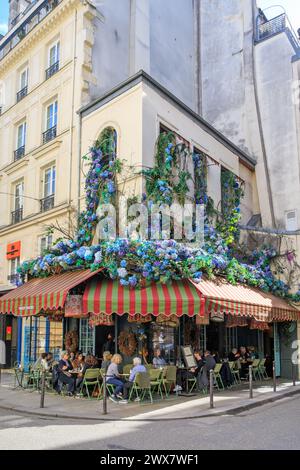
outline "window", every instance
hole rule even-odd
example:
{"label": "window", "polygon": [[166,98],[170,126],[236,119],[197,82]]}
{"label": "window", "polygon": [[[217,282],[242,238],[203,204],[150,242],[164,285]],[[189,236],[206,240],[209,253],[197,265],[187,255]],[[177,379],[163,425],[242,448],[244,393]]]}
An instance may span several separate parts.
{"label": "window", "polygon": [[51,46],[50,46],[48,54],[48,67],[46,71],[46,79],[50,78],[53,75],[59,70],[60,47],[60,42],[56,42],[56,43]]}
{"label": "window", "polygon": [[14,161],[16,161],[23,157],[25,154],[26,133],[26,122],[24,122],[18,126],[17,131],[17,136],[16,149],[14,152]]}
{"label": "window", "polygon": [[95,329],[94,327],[90,327],[89,324],[88,319],[80,319],[79,347],[81,351],[82,351],[84,355],[93,354],[94,354],[95,350]]}
{"label": "window", "polygon": [[18,257],[11,260],[10,261],[9,273],[8,278],[9,282],[14,285],[17,284],[18,278],[19,280],[19,275],[17,271],[17,270],[20,265],[20,257]]}
{"label": "window", "polygon": [[296,231],[298,228],[297,218],[297,214],[296,210],[292,210],[294,211],[290,211],[286,212],[286,230],[289,231]]}
{"label": "window", "polygon": [[19,101],[27,95],[28,87],[28,69],[26,68],[20,73],[20,77],[19,90],[17,94],[17,102]]}
{"label": "window", "polygon": [[41,211],[44,212],[44,211],[52,209],[54,206],[55,184],[56,186],[56,170],[55,166],[51,166],[45,170],[44,175],[43,198],[41,201]]}
{"label": "window", "polygon": [[40,254],[43,255],[45,251],[47,251],[52,245],[52,235],[45,235],[40,238]]}
{"label": "window", "polygon": [[48,106],[46,110],[45,125],[46,130],[43,134],[43,143],[45,143],[55,138],[56,137],[57,129],[57,112],[58,106],[57,101],[55,101]]}
{"label": "window", "polygon": [[24,185],[24,181],[20,182],[15,185],[14,196],[14,209],[12,213],[12,225],[21,221],[23,217],[23,205]]}
{"label": "window", "polygon": [[194,171],[195,193],[195,200],[197,204],[205,204],[207,201],[207,156],[202,152],[195,148],[194,147],[193,158]]}

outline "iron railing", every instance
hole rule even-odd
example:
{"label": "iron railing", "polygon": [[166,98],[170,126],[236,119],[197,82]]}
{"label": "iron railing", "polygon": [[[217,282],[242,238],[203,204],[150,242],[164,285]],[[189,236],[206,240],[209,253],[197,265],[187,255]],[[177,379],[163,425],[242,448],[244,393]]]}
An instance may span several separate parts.
{"label": "iron railing", "polygon": [[57,129],[56,125],[51,128],[47,129],[43,134],[43,144],[48,142],[52,140],[56,137],[57,133]]}
{"label": "iron railing", "polygon": [[20,90],[17,94],[17,102],[21,101],[27,94],[28,92],[28,86],[26,86]]}
{"label": "iron railing", "polygon": [[44,212],[50,210],[54,207],[54,194],[49,196],[48,196],[40,200],[40,208],[41,212]]}
{"label": "iron railing", "polygon": [[[38,0],[33,0],[32,3],[31,8],[25,11],[25,15],[18,16],[12,23],[13,29],[19,23],[21,23],[19,27],[16,27],[16,29],[8,32],[0,43],[0,60],[4,57],[26,37],[38,24],[60,4],[64,0],[45,0],[37,7]],[[26,14],[27,18],[23,20],[23,19]],[[32,12],[30,15],[30,10]]]}
{"label": "iron railing", "polygon": [[17,161],[21,159],[25,154],[25,145],[24,145],[20,147],[14,151],[14,161]]}
{"label": "iron railing", "polygon": [[282,32],[286,32],[289,38],[294,49],[298,53],[300,49],[300,41],[291,24],[287,15],[284,13],[263,23],[257,24],[256,41],[258,42],[262,41],[267,38],[271,37]]}
{"label": "iron railing", "polygon": [[16,224],[22,221],[23,217],[23,208],[20,208],[16,210],[11,212],[11,222],[12,224]]}
{"label": "iron railing", "polygon": [[58,61],[52,65],[47,69],[46,70],[46,80],[48,79],[56,73],[58,72],[59,68],[59,61]]}

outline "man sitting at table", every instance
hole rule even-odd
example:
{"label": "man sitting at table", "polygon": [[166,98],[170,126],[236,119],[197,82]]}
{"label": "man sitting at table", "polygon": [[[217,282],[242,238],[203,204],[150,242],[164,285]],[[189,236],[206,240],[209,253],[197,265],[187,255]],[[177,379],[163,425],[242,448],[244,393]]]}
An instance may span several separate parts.
{"label": "man sitting at table", "polygon": [[[67,388],[68,396],[72,396],[74,395],[76,378],[71,375],[69,371],[73,369],[72,365],[70,361],[70,356],[68,352],[67,351],[63,351],[61,355],[61,360],[59,361],[58,368],[58,381],[64,384],[67,384]],[[60,393],[59,389],[57,393]]]}
{"label": "man sitting at table", "polygon": [[186,381],[195,377],[197,378],[197,377],[201,370],[204,364],[204,360],[202,357],[202,352],[198,350],[195,350],[194,353],[195,363],[196,361],[196,367],[192,367],[187,370],[179,369],[177,372],[177,384],[174,389],[174,392],[178,392],[181,391],[186,388]]}
{"label": "man sitting at table", "polygon": [[153,363],[154,368],[157,368],[162,367],[166,365],[166,361],[165,360],[161,355],[161,350],[158,348],[154,350],[154,354]]}

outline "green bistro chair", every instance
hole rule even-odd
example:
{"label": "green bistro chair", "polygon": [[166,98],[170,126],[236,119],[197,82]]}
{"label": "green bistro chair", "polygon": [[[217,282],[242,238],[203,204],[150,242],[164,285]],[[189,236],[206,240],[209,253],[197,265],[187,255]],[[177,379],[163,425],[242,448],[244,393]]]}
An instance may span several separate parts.
{"label": "green bistro chair", "polygon": [[254,359],[252,365],[252,371],[253,379],[256,380],[260,380],[261,377],[259,369],[260,359]]}
{"label": "green bistro chair", "polygon": [[241,383],[239,371],[240,370],[236,367],[236,363],[232,361],[232,362],[227,363],[229,364],[230,371],[233,377],[234,383],[237,385]]}
{"label": "green bistro chair", "polygon": [[177,366],[167,366],[163,369],[162,382],[163,382],[163,386],[166,396],[169,396],[170,394],[171,387],[176,385]]}
{"label": "green bistro chair", "polygon": [[[191,377],[193,378],[187,378],[187,390],[188,388],[187,392],[190,393],[192,392],[197,385],[197,378],[195,377]],[[191,388],[190,386],[191,384]]]}
{"label": "green bistro chair", "polygon": [[132,364],[126,364],[125,366],[124,364],[123,370],[123,374],[130,374],[131,369],[135,366]]}
{"label": "green bistro chair", "polygon": [[150,378],[151,391],[156,392],[160,395],[163,400],[162,386],[163,384],[162,376],[163,374],[163,369],[156,369],[152,368],[148,370]]}
{"label": "green bistro chair", "polygon": [[140,372],[136,374],[134,381],[130,389],[129,395],[128,399],[131,400],[134,393],[136,396],[136,398],[143,400],[147,392],[150,398],[152,404],[153,403],[153,399],[152,395],[151,386],[150,376],[148,372]]}
{"label": "green bistro chair", "polygon": [[[100,385],[98,398],[103,398],[103,378],[106,371],[104,370],[106,369],[100,369],[100,371],[101,385]],[[106,389],[109,396],[113,396],[114,395],[114,391],[115,387],[113,384],[106,383]]]}
{"label": "green bistro chair", "polygon": [[[99,379],[100,375],[100,370],[101,369],[97,368],[86,369],[81,386],[80,394],[83,395],[84,388],[86,392],[89,399],[91,399],[93,394],[98,386],[99,391],[99,395],[100,393],[101,387]],[[93,386],[91,387],[93,387],[92,395],[90,395],[89,387]]]}
{"label": "green bistro chair", "polygon": [[220,373],[222,366],[222,364],[218,364],[218,362],[215,366],[214,371],[213,369],[215,380],[215,385],[217,386],[218,390],[223,390],[225,389],[223,381]]}
{"label": "green bistro chair", "polygon": [[258,366],[259,373],[262,380],[268,380],[269,378],[269,377],[266,371],[265,363],[266,359],[264,358],[265,359],[261,359]]}

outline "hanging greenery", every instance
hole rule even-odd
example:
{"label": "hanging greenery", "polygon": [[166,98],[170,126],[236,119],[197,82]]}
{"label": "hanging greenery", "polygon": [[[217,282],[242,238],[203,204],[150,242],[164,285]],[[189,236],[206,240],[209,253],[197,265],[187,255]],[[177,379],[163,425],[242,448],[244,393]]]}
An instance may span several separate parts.
{"label": "hanging greenery", "polygon": [[[240,202],[244,192],[240,182],[229,170],[222,171],[222,205],[223,217],[215,227],[206,221],[204,228],[204,246],[191,246],[171,240],[140,240],[118,239],[111,241],[104,241],[97,245],[92,245],[93,234],[97,223],[96,210],[100,202],[114,202],[117,197],[117,189],[116,178],[122,167],[121,163],[116,157],[115,134],[105,132],[87,157],[90,167],[86,180],[86,210],[80,214],[80,225],[77,236],[74,240],[60,240],[51,247],[46,254],[35,259],[23,262],[19,269],[22,276],[29,275],[35,277],[47,276],[61,271],[88,268],[92,270],[103,269],[103,273],[112,279],[119,279],[121,285],[133,287],[141,286],[154,282],[166,283],[172,280],[192,279],[199,283],[204,274],[210,279],[216,275],[225,277],[231,284],[244,283],[295,301],[300,301],[300,292],[295,295],[289,294],[289,287],[282,281],[274,277],[270,266],[277,253],[265,247],[248,257],[241,257],[234,249],[234,242],[238,235],[238,223],[240,216]],[[143,196],[143,201],[149,204],[164,202],[169,205],[176,199],[182,205],[188,193],[188,182],[191,177],[187,162],[191,152],[184,143],[177,143],[174,133],[162,133],[157,143],[154,167],[143,172],[146,178],[146,192]],[[197,157],[196,165],[199,178],[196,188],[196,199],[202,198],[205,204],[206,182],[205,158],[201,164]]]}

